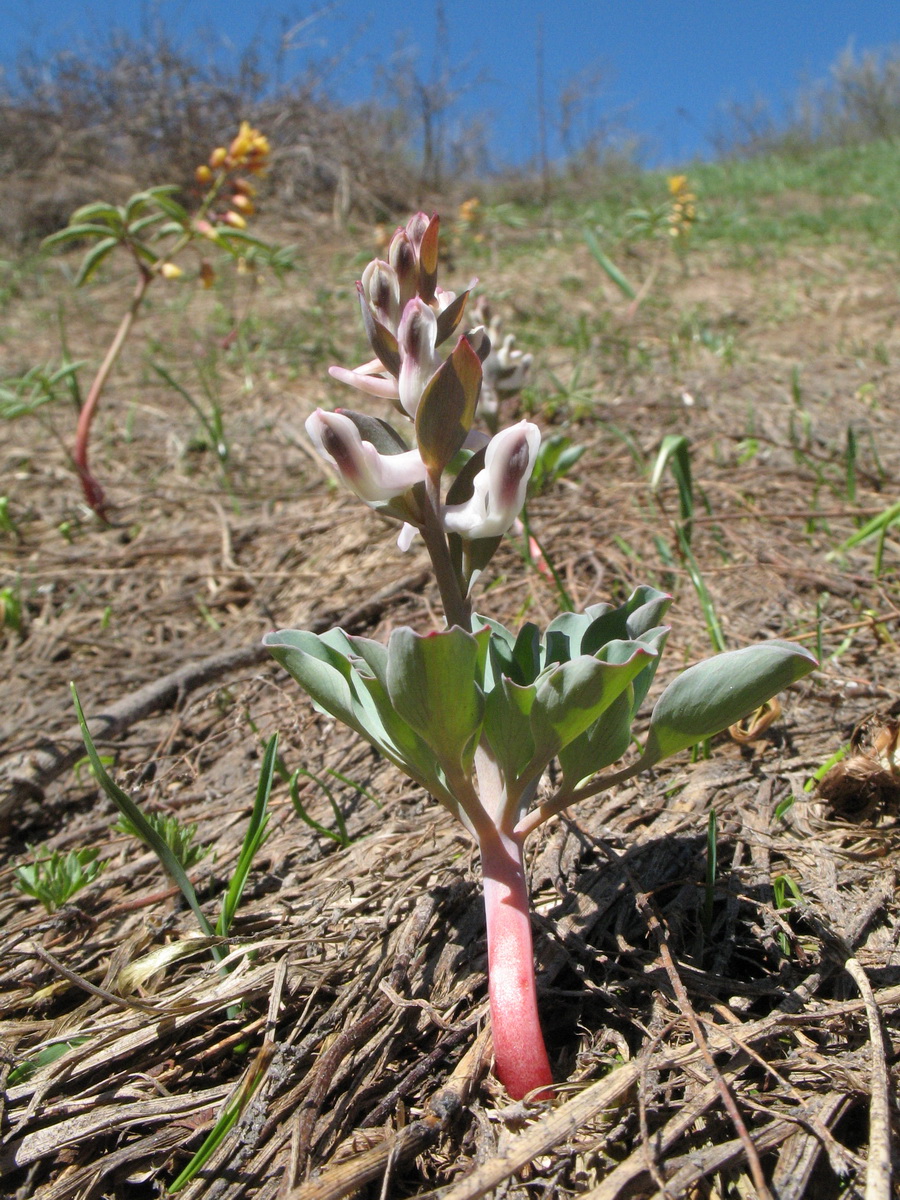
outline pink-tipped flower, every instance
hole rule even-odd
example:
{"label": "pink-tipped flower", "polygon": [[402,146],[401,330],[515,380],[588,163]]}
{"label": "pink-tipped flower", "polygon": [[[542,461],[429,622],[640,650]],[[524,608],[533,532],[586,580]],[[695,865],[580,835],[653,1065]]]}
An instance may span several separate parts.
{"label": "pink-tipped flower", "polygon": [[328,372],[332,377],[365,393],[384,399],[399,399],[398,381],[383,374],[384,368],[380,360],[375,359],[352,370],[335,365],[328,368]]}
{"label": "pink-tipped flower", "polygon": [[442,360],[436,351],[437,333],[437,320],[431,308],[419,298],[414,298],[406,305],[398,328],[398,342],[401,358],[398,386],[400,403],[407,415],[414,419],[426,385],[439,368]]}
{"label": "pink-tipped flower", "polygon": [[332,465],[349,488],[361,499],[371,505],[377,505],[405,492],[416,483],[425,480],[426,470],[418,451],[414,450],[391,454],[382,454],[370,443],[363,440],[357,427],[350,417],[318,409],[305,421],[306,430],[317,450]]}
{"label": "pink-tipped flower", "polygon": [[535,424],[524,420],[495,435],[487,445],[484,468],[474,477],[472,495],[466,502],[446,506],[443,521],[445,529],[468,539],[488,538],[502,535],[511,527],[523,506],[527,487],[541,444],[541,433]]}

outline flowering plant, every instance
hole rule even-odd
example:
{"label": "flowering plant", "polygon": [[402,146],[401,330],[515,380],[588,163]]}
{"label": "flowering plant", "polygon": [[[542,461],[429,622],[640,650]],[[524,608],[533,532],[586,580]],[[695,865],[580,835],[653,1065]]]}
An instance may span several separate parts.
{"label": "flowering plant", "polygon": [[[345,722],[451,811],[479,844],[484,882],[491,1018],[497,1075],[513,1098],[551,1095],[552,1075],[538,1017],[523,845],[528,834],[571,803],[588,798],[732,724],[817,665],[802,647],[776,640],[717,656],[683,671],[662,693],[653,709],[641,753],[620,770],[606,771],[630,749],[633,721],[647,694],[669,631],[662,622],[671,597],[643,586],[618,608],[606,603],[559,615],[543,632],[530,622],[517,632],[471,610],[472,586],[520,511],[542,440],[537,425],[523,420],[488,438],[473,429],[489,339],[481,327],[459,336],[446,358],[437,351],[461,326],[470,289],[457,296],[437,286],[439,218],[419,213],[393,235],[387,259],[371,262],[356,287],[373,359],[352,371],[332,366],[330,374],[366,393],[393,401],[404,431],[382,419],[347,410],[313,413],[306,425],[315,446],[361,500],[402,524],[401,546],[420,534],[430,555],[448,627],[425,634],[397,627],[386,644],[335,629],[319,635],[299,629],[269,633],[263,641],[323,711]],[[559,783],[548,797],[536,803],[539,782],[553,758],[559,760]]]}
{"label": "flowering plant", "polygon": [[290,266],[290,250],[274,246],[247,231],[248,218],[254,213],[255,187],[246,176],[261,174],[267,166],[270,150],[268,139],[244,120],[228,147],[218,146],[196,170],[195,179],[201,193],[195,207],[190,210],[176,199],[177,185],[154,186],[131,196],[122,206],[100,201],[83,206],[73,213],[68,225],[43,241],[46,249],[74,242],[90,242],[75,278],[75,287],[85,285],[112,253],[121,247],[130,253],[137,275],[132,297],[80,409],[72,456],[86,502],[102,521],[109,520],[104,490],[89,465],[90,432],[99,401],[151,286],[156,280],[175,281],[185,276],[184,268],[176,261],[185,250],[193,249],[198,255],[197,276],[205,287],[212,286],[216,273],[207,255],[210,243],[240,262],[251,253],[264,258],[276,271]]}

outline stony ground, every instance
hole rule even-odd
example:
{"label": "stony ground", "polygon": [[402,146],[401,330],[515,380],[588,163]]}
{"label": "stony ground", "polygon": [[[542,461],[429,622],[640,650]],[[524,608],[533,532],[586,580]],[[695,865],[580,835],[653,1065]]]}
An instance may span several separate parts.
{"label": "stony ground", "polygon": [[[456,247],[454,275],[474,273],[538,368],[522,403],[544,427],[588,446],[576,469],[530,502],[530,520],[576,606],[622,598],[643,581],[675,591],[668,673],[711,652],[703,613],[677,542],[678,496],[670,475],[651,493],[653,457],[666,433],[690,438],[695,504],[691,549],[730,647],[778,634],[822,653],[822,671],[783,694],[778,719],[715,738],[707,758],[687,756],[570,813],[535,835],[530,856],[541,1007],[560,1094],[550,1105],[511,1105],[490,1073],[483,922],[474,850],[452,819],[354,738],[317,713],[257,643],[270,627],[343,625],[382,638],[399,622],[425,629],[440,617],[422,552],[397,553],[393,529],[333,486],[304,443],[302,420],[315,403],[341,403],[324,370],[361,352],[350,283],[374,249],[367,230],[353,234],[354,261],[325,228],[302,242],[301,267],[280,287],[246,280],[194,302],[160,295],[125,355],[100,418],[93,461],[114,505],[108,529],[85,513],[65,453],[73,417],[65,402],[7,426],[0,467],[10,520],[2,541],[4,581],[23,599],[22,627],[3,632],[3,838],[0,853],[0,1070],[5,1078],[0,1156],[4,1195],[52,1200],[155,1197],[176,1178],[229,1104],[240,1116],[183,1196],[213,1198],[648,1196],[887,1196],[900,994],[894,711],[900,711],[898,533],[841,546],[894,502],[900,465],[900,308],[892,265],[850,243],[745,253],[713,244],[663,264],[641,307],[632,313],[571,229],[495,229],[484,244]],[[142,806],[195,824],[208,852],[189,872],[206,913],[214,922],[250,820],[264,740],[280,735],[268,837],[257,856],[220,965],[154,854],[121,831],[73,736],[72,680],[117,780]],[[95,364],[113,331],[128,279],[115,275],[74,296],[56,263],[15,278],[2,308],[0,375],[57,357],[60,327],[72,358]],[[510,623],[553,618],[560,594],[511,540],[492,565],[478,607]],[[95,847],[106,867],[53,914],[19,889],[14,868],[40,855]],[[224,477],[191,409],[151,368],[159,361],[211,410],[218,405],[231,448]],[[813,780],[862,722],[852,752],[818,795]],[[294,800],[332,833],[342,812],[347,845],[301,821],[286,780],[299,767]],[[650,261],[638,251],[628,268],[639,277]]]}

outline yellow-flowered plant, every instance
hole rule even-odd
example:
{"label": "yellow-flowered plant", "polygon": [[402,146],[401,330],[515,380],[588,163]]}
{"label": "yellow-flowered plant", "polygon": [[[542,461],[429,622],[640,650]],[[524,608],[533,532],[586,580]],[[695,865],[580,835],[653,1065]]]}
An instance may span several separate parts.
{"label": "yellow-flowered plant", "polygon": [[688,177],[682,173],[668,177],[668,186],[671,199],[668,217],[669,234],[677,244],[685,245],[697,218],[697,198],[690,188]]}
{"label": "yellow-flowered plant", "polygon": [[[91,241],[76,275],[75,286],[82,286],[92,278],[103,261],[119,248],[129,251],[137,274],[134,292],[79,412],[72,458],[87,504],[104,521],[109,520],[105,493],[90,469],[88,458],[90,430],[101,395],[152,283],[158,280],[173,281],[196,278],[207,288],[215,281],[215,269],[208,257],[210,242],[242,266],[248,254],[279,272],[291,266],[292,249],[276,246],[248,232],[248,220],[254,213],[255,187],[245,176],[263,174],[271,153],[268,139],[245,120],[228,147],[218,146],[194,172],[198,190],[190,206],[175,198],[181,189],[176,185],[156,186],[134,194],[122,206],[100,201],[81,207],[72,216],[67,226],[45,240],[44,247],[51,248],[75,241]],[[195,272],[175,261],[190,252],[196,255]]]}

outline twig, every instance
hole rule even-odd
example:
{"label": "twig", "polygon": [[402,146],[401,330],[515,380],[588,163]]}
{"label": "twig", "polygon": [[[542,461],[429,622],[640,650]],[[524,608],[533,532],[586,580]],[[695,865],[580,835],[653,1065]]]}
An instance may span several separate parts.
{"label": "twig", "polygon": [[[136,723],[171,706],[194,690],[237,671],[260,665],[270,660],[269,651],[259,643],[224,652],[183,666],[114,703],[89,721],[90,732],[95,741],[112,741]],[[73,766],[84,753],[80,728],[76,723],[54,739],[44,741],[35,749],[4,763],[0,775],[6,789],[0,794],[0,829],[26,799],[42,800],[46,786]],[[365,626],[381,615],[390,600],[401,593],[422,590],[431,573],[423,569],[383,589],[357,607],[337,616],[331,612],[319,616],[308,625],[313,632],[320,632],[331,627],[337,621],[348,630]]]}
{"label": "twig", "polygon": [[657,941],[659,952],[680,1008],[687,1021],[697,1045],[717,1087],[726,1110],[744,1148],[759,1200],[771,1200],[771,1194],[767,1185],[757,1151],[732,1093],[716,1064],[707,1040],[677,969],[668,944],[668,932],[661,915],[651,896],[640,890],[629,869],[612,849],[600,844],[606,855],[624,874],[633,890],[636,901]]}
{"label": "twig", "polygon": [[324,1170],[319,1178],[305,1182],[285,1195],[283,1200],[339,1200],[356,1195],[365,1185],[381,1177],[390,1180],[386,1173],[397,1165],[418,1155],[442,1133],[447,1131],[453,1119],[467,1104],[476,1085],[489,1066],[491,1054],[490,1027],[485,1027],[445,1084],[430,1098],[422,1118],[386,1137],[383,1143]]}
{"label": "twig", "polygon": [[857,958],[848,958],[844,967],[854,980],[864,1001],[869,1029],[872,1056],[871,1069],[869,1125],[869,1145],[866,1171],[865,1200],[890,1200],[891,1190],[890,1094],[885,1042],[877,1003],[870,983]]}

